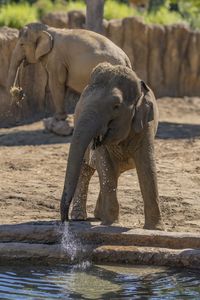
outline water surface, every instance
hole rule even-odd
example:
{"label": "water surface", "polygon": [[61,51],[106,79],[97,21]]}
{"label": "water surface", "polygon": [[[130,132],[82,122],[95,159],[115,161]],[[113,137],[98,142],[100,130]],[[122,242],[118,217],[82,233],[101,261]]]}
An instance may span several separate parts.
{"label": "water surface", "polygon": [[144,267],[137,267],[103,266],[95,265],[85,262],[80,265],[74,266],[64,265],[46,266],[0,266],[0,299],[13,299],[17,300],[26,299],[103,299],[168,299],[200,299],[200,271],[196,271],[184,269],[175,269]]}

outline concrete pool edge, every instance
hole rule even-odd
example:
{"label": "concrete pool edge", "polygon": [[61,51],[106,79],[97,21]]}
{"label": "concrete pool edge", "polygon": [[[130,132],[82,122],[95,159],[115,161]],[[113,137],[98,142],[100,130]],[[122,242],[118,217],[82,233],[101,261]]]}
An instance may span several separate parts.
{"label": "concrete pool edge", "polygon": [[81,249],[77,250],[76,256],[72,261],[69,253],[68,253],[62,248],[60,244],[56,244],[52,245],[44,244],[16,243],[0,243],[0,264],[4,264],[17,262],[17,263],[29,261],[36,263],[46,263],[63,262],[69,264],[80,262],[83,260],[90,260],[91,262],[98,263],[124,264],[141,265],[165,266],[182,267],[200,269],[200,249],[175,249],[152,247],[122,246],[107,245],[94,247],[88,246],[87,253],[82,253]]}
{"label": "concrete pool edge", "polygon": [[0,225],[0,264],[10,261],[22,261],[27,260],[47,262],[58,260],[73,264],[71,257],[72,253],[67,251],[61,243],[63,232],[69,231],[71,236],[70,239],[78,241],[75,251],[75,257],[74,261],[82,259],[88,259],[96,263],[135,264],[197,268],[200,269],[200,234],[156,231],[152,231],[140,229],[133,229],[116,226],[102,226],[95,222],[71,222],[67,225],[63,226],[58,222],[32,222],[12,225]]}

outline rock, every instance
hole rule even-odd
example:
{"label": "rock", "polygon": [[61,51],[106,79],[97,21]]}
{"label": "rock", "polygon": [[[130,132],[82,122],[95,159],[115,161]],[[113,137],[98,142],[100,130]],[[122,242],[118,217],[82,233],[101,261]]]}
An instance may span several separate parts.
{"label": "rock", "polygon": [[[187,233],[181,232],[169,232],[137,229],[115,226],[103,226],[96,222],[70,222],[66,225],[54,221],[52,222],[33,222],[17,224],[3,225],[0,226],[0,264],[11,262],[12,263],[17,261],[22,263],[26,260],[49,262],[60,260],[67,263],[74,263],[83,259],[89,259],[96,263],[138,264],[196,268],[200,269],[200,234]],[[67,242],[70,243],[71,241],[75,242],[71,250],[68,252]]]}
{"label": "rock", "polygon": [[65,120],[61,120],[59,121],[54,118],[55,117],[51,117],[44,119],[43,118],[43,122],[45,129],[58,135],[65,136],[71,135],[73,131],[73,117],[69,115],[68,114],[68,118]]}
{"label": "rock", "polygon": [[[182,232],[170,232],[155,230],[135,229],[128,227],[100,225],[99,221],[94,222],[84,221],[73,221],[68,224],[68,230],[79,239],[83,240],[88,244],[102,245],[103,244],[111,245],[128,246],[156,247],[160,248],[181,249],[189,248],[200,249],[200,233]],[[16,224],[10,224],[0,225],[0,242],[15,242],[38,243],[44,243],[49,244],[61,242],[63,232],[67,227],[58,221],[40,221],[38,222],[32,222]]]}
{"label": "rock", "polygon": [[93,251],[92,256],[92,260],[97,263],[106,263],[129,264],[150,265],[180,267],[186,267],[198,269],[200,268],[200,249],[185,249],[181,250],[165,248],[146,247],[124,246],[118,246],[106,245],[98,247]]}

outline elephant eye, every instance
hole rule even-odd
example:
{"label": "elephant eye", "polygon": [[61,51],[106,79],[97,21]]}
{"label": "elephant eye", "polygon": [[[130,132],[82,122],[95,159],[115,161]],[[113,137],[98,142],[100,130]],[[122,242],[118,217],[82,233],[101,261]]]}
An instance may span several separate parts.
{"label": "elephant eye", "polygon": [[120,106],[119,102],[118,104],[115,104],[113,108],[114,110],[118,110]]}

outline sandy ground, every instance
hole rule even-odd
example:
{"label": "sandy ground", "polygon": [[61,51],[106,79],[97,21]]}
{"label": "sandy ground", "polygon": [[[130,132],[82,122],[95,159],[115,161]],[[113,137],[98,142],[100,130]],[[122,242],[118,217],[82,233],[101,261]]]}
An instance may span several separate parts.
{"label": "sandy ground", "polygon": [[[62,191],[69,147],[70,138],[59,137],[43,131],[42,121],[29,125],[21,126],[8,129],[0,129],[0,223],[18,223],[33,220],[46,220],[59,219],[59,204]],[[200,98],[163,98],[158,100],[160,112],[160,124],[155,144],[160,198],[162,211],[167,230],[172,231],[183,231],[200,232]],[[136,172],[132,170],[125,173],[121,176],[119,181],[118,196],[120,204],[120,224],[136,228],[143,226],[143,204],[137,180]],[[95,203],[99,188],[97,175],[95,174],[90,184],[88,204],[88,216],[92,218]]]}

